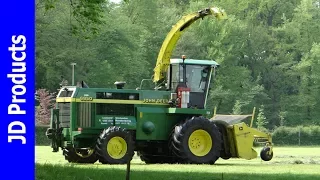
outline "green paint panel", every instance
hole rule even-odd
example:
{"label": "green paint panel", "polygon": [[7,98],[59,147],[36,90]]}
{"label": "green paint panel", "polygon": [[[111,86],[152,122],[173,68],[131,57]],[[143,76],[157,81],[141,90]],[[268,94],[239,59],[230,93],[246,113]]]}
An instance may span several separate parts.
{"label": "green paint panel", "polygon": [[[212,116],[212,112],[210,110],[200,109],[192,109],[170,108],[168,104],[166,104],[170,98],[170,91],[139,90],[125,89],[87,88],[77,88],[76,92],[74,97],[78,98],[84,96],[88,96],[96,98],[96,92],[139,93],[139,98],[144,104],[134,104],[134,112],[131,116],[119,115],[97,115],[98,110],[94,102],[91,107],[91,125],[87,127],[82,127],[82,132],[78,131],[78,124],[80,116],[78,113],[79,109],[78,102],[71,102],[71,111],[70,115],[71,121],[70,126],[71,124],[70,130],[64,130],[63,132],[65,141],[70,141],[74,144],[74,138],[78,139],[85,138],[95,138],[99,136],[100,132],[104,129],[114,125],[133,130],[136,130],[136,140],[167,140],[175,125],[181,121],[193,115],[197,115]],[[88,114],[86,116],[82,116],[82,122],[85,122],[85,118]],[[130,104],[130,100],[128,100],[128,104]],[[87,101],[86,103],[92,103]]]}
{"label": "green paint panel", "polygon": [[96,98],[96,93],[99,92],[117,93],[140,93],[140,91],[132,89],[120,89],[100,88],[78,88],[78,92],[76,93],[75,98],[83,97],[84,96],[88,96],[94,98]]}
{"label": "green paint panel", "polygon": [[71,137],[70,128],[63,128],[62,132],[64,141],[71,141]]}
{"label": "green paint panel", "polygon": [[128,93],[139,94],[139,98],[140,100],[149,99],[164,99],[169,100],[170,96],[170,92],[168,91],[161,91],[147,90],[143,90],[125,89],[116,89],[98,88],[77,88],[77,92],[76,92],[74,97],[77,98],[79,98],[85,96],[90,96],[88,97],[96,98],[96,93],[99,92],[118,93]]}
{"label": "green paint panel", "polygon": [[146,90],[142,90],[140,91],[141,93],[141,98],[140,98],[141,100],[146,99],[165,99],[169,100],[170,98],[170,93],[172,92],[166,91],[162,91]]}
{"label": "green paint panel", "polygon": [[[137,108],[137,124],[136,139],[139,140],[167,140],[171,131],[173,126],[172,124],[176,124],[181,119],[176,116],[170,116],[170,115],[166,113],[168,109],[164,108],[142,107],[141,108]],[[145,127],[152,127],[150,128],[151,130],[154,125],[154,128],[152,132],[147,131]]]}
{"label": "green paint panel", "polygon": [[119,126],[123,128],[131,129],[135,129],[136,127],[136,118],[133,116],[119,116],[101,115],[96,115],[95,120],[95,128],[99,128],[103,129],[114,125]]}

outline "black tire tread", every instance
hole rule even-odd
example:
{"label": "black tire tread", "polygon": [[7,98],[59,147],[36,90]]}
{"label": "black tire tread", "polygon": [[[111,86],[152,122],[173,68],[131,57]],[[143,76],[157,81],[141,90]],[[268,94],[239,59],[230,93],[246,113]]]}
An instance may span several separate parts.
{"label": "black tire tread", "polygon": [[77,155],[74,149],[72,148],[66,148],[64,149],[63,150],[63,155],[65,156],[65,160],[66,160],[70,163],[80,163],[91,164],[95,163],[98,159],[95,153],[95,151],[91,156],[84,158],[83,158]]}
{"label": "black tire tread", "polygon": [[269,154],[268,156],[268,151],[270,151],[270,147],[265,147],[261,150],[260,154],[260,158],[264,161],[270,161],[273,157],[273,151],[270,156]]}
{"label": "black tire tread", "polygon": [[[222,146],[222,138],[218,128],[213,122],[203,117],[194,117],[177,126],[173,135],[173,141],[172,145],[173,149],[175,155],[179,157],[179,158],[182,163],[203,164],[214,164],[216,160],[220,157],[220,153]],[[190,128],[201,129],[203,129],[207,131],[211,135],[214,140],[213,148],[212,149],[209,154],[204,157],[199,158],[193,155],[192,154],[189,149],[187,143],[183,144],[184,141],[185,143],[187,137],[190,130]]]}
{"label": "black tire tread", "polygon": [[[133,142],[131,133],[125,129],[117,126],[111,126],[110,128],[104,129],[97,140],[96,145],[96,153],[98,157],[100,162],[103,164],[125,164],[129,161],[131,161],[134,155],[134,142]],[[115,136],[119,136],[125,139],[127,144],[127,152],[125,156],[123,158],[119,159],[114,159],[110,156],[108,154],[106,151],[106,145],[108,140]]]}

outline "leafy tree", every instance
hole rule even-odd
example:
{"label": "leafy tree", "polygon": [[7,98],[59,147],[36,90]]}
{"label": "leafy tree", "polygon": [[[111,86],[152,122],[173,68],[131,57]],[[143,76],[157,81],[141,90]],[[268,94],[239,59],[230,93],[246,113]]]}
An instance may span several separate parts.
{"label": "leafy tree", "polygon": [[241,108],[242,106],[241,102],[238,100],[236,100],[236,101],[233,108],[233,113],[232,114],[238,115],[242,114]]}
{"label": "leafy tree", "polygon": [[265,129],[265,125],[267,124],[267,120],[265,115],[264,112],[264,105],[261,105],[260,109],[259,107],[259,112],[257,116],[257,120],[256,122],[257,128],[261,130]]}
{"label": "leafy tree", "polygon": [[65,12],[69,12],[70,20],[71,23],[72,21],[72,27],[71,27],[74,34],[78,34],[84,31],[88,31],[91,33],[97,33],[98,29],[97,25],[104,23],[103,18],[103,14],[104,10],[108,5],[108,1],[102,0],[95,0],[91,1],[83,0],[75,0],[61,1],[63,2],[56,0],[37,0],[36,3],[36,10],[43,10],[46,12],[54,10],[60,6],[62,4],[67,4],[68,2],[69,9],[70,10]]}
{"label": "leafy tree", "polygon": [[309,53],[308,53],[303,56],[302,60],[297,67],[299,71],[301,74],[301,84],[299,98],[299,102],[298,106],[302,109],[304,123],[307,123],[304,121],[308,120],[308,124],[314,124],[313,120],[320,115],[318,112],[319,105],[320,99],[318,96],[320,92],[319,90],[320,86],[320,61],[319,63],[320,55],[320,44],[316,43],[314,44],[313,44],[312,48]]}
{"label": "leafy tree", "polygon": [[287,112],[283,111],[282,110],[279,114],[280,127],[281,126],[285,126],[286,124],[286,116]]}
{"label": "leafy tree", "polygon": [[44,89],[39,89],[35,92],[38,96],[39,104],[39,108],[36,109],[36,124],[49,124],[50,120],[51,113],[50,109],[54,107],[55,105],[54,99],[55,97],[55,93],[50,93],[48,90]]}

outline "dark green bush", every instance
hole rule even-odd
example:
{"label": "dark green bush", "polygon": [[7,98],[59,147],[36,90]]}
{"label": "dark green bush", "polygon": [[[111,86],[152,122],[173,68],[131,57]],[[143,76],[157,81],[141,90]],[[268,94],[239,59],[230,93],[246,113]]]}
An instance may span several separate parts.
{"label": "dark green bush", "polygon": [[37,126],[36,129],[36,145],[39,146],[46,146],[51,145],[50,143],[52,142],[46,137],[45,133],[48,127]]}
{"label": "dark green bush", "polygon": [[[274,144],[277,145],[299,145],[299,138],[300,140],[300,145],[320,145],[320,126],[311,126],[305,127],[300,126],[296,127],[279,127],[273,131],[272,135]],[[300,139],[299,136],[299,130],[300,132]]]}

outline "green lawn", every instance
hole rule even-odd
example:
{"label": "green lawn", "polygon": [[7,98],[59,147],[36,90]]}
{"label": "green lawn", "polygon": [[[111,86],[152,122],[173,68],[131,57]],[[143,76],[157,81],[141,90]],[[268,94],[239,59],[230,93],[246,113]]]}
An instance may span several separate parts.
{"label": "green lawn", "polygon": [[[268,162],[261,161],[259,157],[253,160],[232,159],[230,160],[218,160],[215,165],[169,165],[165,164],[159,165],[147,165],[140,161],[138,157],[134,158],[131,164],[131,179],[143,180],[148,179],[155,180],[159,179],[163,180],[170,179],[174,180],[181,179],[200,179],[198,180],[209,179],[242,180],[249,179],[256,180],[261,179],[265,180],[288,179],[308,179],[313,180],[320,179],[320,147],[276,147],[274,150],[274,158]],[[99,179],[121,180],[125,179],[126,165],[105,165],[98,163],[91,165],[84,165],[70,164],[65,161],[62,152],[52,153],[50,147],[44,146],[36,146],[37,179],[48,180],[64,179],[89,180],[101,180]],[[259,148],[256,150],[259,152]]]}

